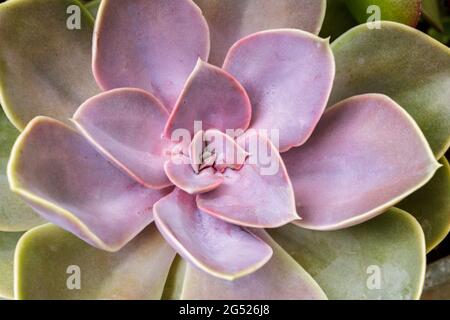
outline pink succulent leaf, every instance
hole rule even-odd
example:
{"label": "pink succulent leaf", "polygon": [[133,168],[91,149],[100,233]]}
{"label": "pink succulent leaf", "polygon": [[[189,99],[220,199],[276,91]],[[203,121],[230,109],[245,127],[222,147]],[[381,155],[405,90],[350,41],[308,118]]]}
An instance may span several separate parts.
{"label": "pink succulent leaf", "polygon": [[199,130],[194,136],[189,146],[188,151],[189,160],[192,167],[195,173],[199,173],[200,167],[203,161],[203,152],[205,145],[204,136],[204,132],[203,130]]}
{"label": "pink succulent leaf", "polygon": [[188,300],[212,300],[216,299],[225,300],[271,300],[275,299],[298,300],[324,300],[328,298],[315,280],[285,251],[263,230],[255,230],[255,234],[271,246],[273,251],[273,255],[269,262],[265,264],[262,268],[247,276],[236,280],[232,282],[212,277],[208,274],[188,265],[186,268],[183,290],[180,298]]}
{"label": "pink succulent leaf", "polygon": [[140,89],[123,88],[104,92],[88,100],[78,109],[73,118],[78,128],[83,134],[97,149],[101,153],[137,181],[147,187],[160,189],[172,185],[164,171],[164,164],[171,146],[171,142],[163,137],[163,131],[169,115],[166,109],[155,97]]}
{"label": "pink succulent leaf", "polygon": [[250,154],[245,163],[240,170],[227,170],[223,173],[224,181],[219,187],[207,193],[197,195],[197,205],[201,210],[221,219],[238,225],[261,228],[277,227],[293,221],[299,218],[296,212],[294,192],[284,164],[277,150],[268,139],[250,130],[245,135],[238,138],[239,144]]}
{"label": "pink succulent leaf", "polygon": [[212,217],[198,209],[194,197],[176,188],[172,193],[157,202],[154,207],[155,222],[162,235],[183,258],[202,270],[220,278],[231,280],[247,275],[262,267],[272,256],[272,248],[256,236],[242,228]]}
{"label": "pink succulent leaf", "polygon": [[203,153],[203,158],[208,157],[204,154],[208,155],[212,154],[216,156],[214,164],[214,168],[220,172],[224,172],[228,168],[236,170],[241,169],[245,162],[248,155],[249,155],[244,148],[237,143],[232,137],[216,129],[209,129],[204,134],[204,139],[206,142],[205,149]]}
{"label": "pink succulent leaf", "polygon": [[171,157],[164,165],[165,172],[172,183],[189,194],[193,194],[209,192],[218,187],[224,182],[224,175],[225,170],[230,169],[238,170],[242,168],[248,155],[246,151],[236,143],[234,139],[218,130],[214,129],[210,129],[205,132],[201,130],[196,133],[188,148],[188,154],[180,153]]}
{"label": "pink succulent leaf", "polygon": [[252,105],[252,116],[251,129],[279,130],[279,149],[282,153],[294,146],[298,146],[302,144],[308,139],[324,111],[330,94],[335,72],[334,59],[328,41],[303,31],[291,29],[280,29],[256,33],[240,40],[230,49],[225,60],[223,68],[235,77],[245,88],[250,98]]}
{"label": "pink succulent leaf", "polygon": [[194,194],[208,192],[218,187],[224,180],[222,175],[216,174],[213,168],[209,167],[197,173],[193,169],[189,158],[183,155],[173,156],[173,159],[167,160],[164,166],[164,168],[168,178],[179,188],[190,194]]}
{"label": "pink succulent leaf", "polygon": [[294,28],[304,30],[313,33],[319,33],[325,13],[326,0],[194,0],[202,10],[203,14],[207,20],[211,33],[211,46],[210,63],[217,65],[221,65],[229,48],[238,40],[250,34],[264,30],[282,28]]}
{"label": "pink succulent leaf", "polygon": [[193,134],[195,133],[194,126],[196,121],[201,121],[202,130],[217,129],[223,131],[234,129],[247,129],[251,118],[251,106],[250,101],[243,87],[233,77],[223,70],[198,59],[198,63],[187,81],[167,124],[165,131],[166,137],[170,138],[176,129],[181,129],[188,130]]}
{"label": "pink succulent leaf", "polygon": [[105,160],[91,145],[85,138],[63,123],[46,117],[37,117],[29,123],[15,144],[8,168],[8,178],[12,190],[22,196],[41,216],[67,230],[94,246],[109,251],[117,251],[133,238],[153,220],[152,210],[153,204],[163,196],[169,193],[172,188],[157,190],[145,188]]}
{"label": "pink succulent leaf", "polygon": [[105,90],[123,87],[135,87],[143,89],[151,93],[161,100],[168,109],[172,109],[183,87],[185,82],[199,58],[207,60],[209,52],[209,32],[207,24],[201,13],[200,9],[190,0],[167,1],[163,0],[130,0],[126,1],[104,0],[101,4],[97,16],[94,33],[93,62],[93,71],[98,84]]}
{"label": "pink succulent leaf", "polygon": [[363,222],[381,213],[423,185],[432,177],[439,165],[435,159],[430,148],[418,126],[401,107],[388,97],[377,94],[367,94],[350,98],[339,103],[326,111],[313,134],[306,144],[282,155],[294,187],[298,210],[303,219],[296,224],[306,228],[325,230],[340,229]]}

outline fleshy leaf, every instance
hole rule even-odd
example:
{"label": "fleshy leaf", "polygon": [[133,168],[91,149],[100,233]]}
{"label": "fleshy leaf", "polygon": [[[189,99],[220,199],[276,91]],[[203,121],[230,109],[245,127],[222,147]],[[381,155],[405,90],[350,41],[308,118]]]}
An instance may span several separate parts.
{"label": "fleshy leaf", "polygon": [[69,231],[96,247],[110,251],[117,251],[133,238],[153,220],[152,207],[155,202],[170,191],[166,189],[160,190],[148,189],[133,180],[116,168],[100,155],[81,135],[62,123],[49,118],[38,117],[30,122],[15,144],[8,167],[8,178],[12,190],[21,196],[43,217]]}
{"label": "fleshy leaf", "polygon": [[330,299],[360,300],[373,299],[418,299],[421,293],[426,265],[425,245],[423,233],[420,226],[414,218],[405,212],[395,208],[363,224],[342,230],[325,232],[308,230],[290,225],[269,232],[274,238],[318,283]]}
{"label": "fleshy leaf", "polygon": [[442,32],[439,31],[432,27],[428,28],[427,33],[432,37],[442,43],[448,45],[450,42],[450,14],[449,16],[445,16],[442,18],[443,30]]}
{"label": "fleshy leaf", "polygon": [[245,277],[235,280],[231,282],[213,277],[203,272],[188,265],[186,270],[183,289],[181,293],[181,299],[194,300],[275,300],[279,299],[298,300],[327,299],[322,290],[310,275],[306,271],[263,231],[260,231],[258,235],[262,237],[273,248],[273,257],[267,264],[257,271]]}
{"label": "fleshy leaf", "polygon": [[374,16],[378,9],[381,16],[378,20],[393,21],[415,27],[417,24],[421,14],[422,0],[356,0],[358,1],[350,0],[345,0],[347,6],[359,23],[366,23],[373,14]]}
{"label": "fleshy leaf", "polygon": [[197,65],[188,79],[172,113],[165,129],[165,134],[167,138],[171,138],[172,133],[177,129],[183,129],[188,130],[191,134],[195,133],[194,127],[195,121],[201,121],[202,130],[213,129],[217,129],[224,132],[229,129],[241,129],[245,130],[249,126],[252,111],[249,99],[243,87],[231,76],[223,70],[199,60],[198,59]]}
{"label": "fleshy leaf", "polygon": [[94,44],[93,71],[98,84],[105,90],[123,87],[134,87],[143,89],[155,95],[168,109],[172,109],[183,87],[185,82],[199,58],[207,61],[209,50],[209,33],[207,24],[203,17],[199,8],[190,0],[169,1],[163,0],[139,0],[127,1],[103,0],[100,5],[97,16],[94,35]]}
{"label": "fleshy leaf", "polygon": [[197,173],[194,171],[188,158],[183,156],[174,156],[173,159],[167,161],[164,166],[165,172],[170,181],[179,188],[190,194],[194,194],[208,192],[216,188],[223,183],[224,179],[222,175],[216,174],[212,168],[207,168]]}
{"label": "fleshy leaf", "polygon": [[334,40],[339,36],[359,23],[355,20],[345,4],[345,0],[327,0],[326,12],[323,24],[320,32],[320,36],[325,38],[330,36],[330,40]]}
{"label": "fleshy leaf", "polygon": [[208,22],[211,32],[211,49],[210,62],[217,65],[221,65],[228,50],[233,43],[244,37],[253,33],[269,29],[284,28],[295,28],[304,30],[313,33],[318,33],[320,29],[325,13],[325,9],[326,5],[325,0],[195,0],[202,10]]}
{"label": "fleshy leaf", "polygon": [[396,205],[399,208],[411,213],[420,223],[424,232],[427,246],[427,253],[435,247],[449,234],[450,228],[450,167],[446,158],[442,158],[439,162],[444,166],[439,169],[431,180],[423,187]]}
{"label": "fleshy leaf", "polygon": [[164,172],[164,163],[166,159],[166,152],[170,147],[170,142],[162,137],[164,128],[169,116],[168,112],[158,100],[146,92],[140,89],[122,88],[102,93],[86,101],[77,111],[73,119],[82,133],[88,138],[99,151],[126,173],[142,184],[150,188],[163,188],[171,185]]}
{"label": "fleshy leaf", "polygon": [[0,298],[13,299],[14,297],[13,281],[14,275],[13,276],[14,260],[14,254],[17,242],[22,235],[22,233],[0,232]]}
{"label": "fleshy leaf", "polygon": [[85,7],[94,18],[97,16],[99,6],[101,2],[101,0],[93,0],[84,5],[86,6]]}
{"label": "fleshy leaf", "polygon": [[424,300],[450,300],[450,256],[434,262],[427,267],[426,277],[423,294],[421,298]]}
{"label": "fleshy leaf", "polygon": [[174,260],[172,264],[168,275],[163,294],[161,300],[179,300],[181,296],[187,263],[178,254]]}
{"label": "fleshy leaf", "polygon": [[7,170],[7,165],[11,149],[19,133],[9,122],[0,107],[0,231],[14,232],[19,231],[24,231],[40,224],[44,222],[19,196],[11,192],[6,174]]}
{"label": "fleshy leaf", "polygon": [[246,151],[240,146],[236,142],[233,138],[218,130],[214,129],[210,129],[205,132],[202,129],[195,134],[188,148],[188,156],[183,154],[173,155],[170,160],[166,161],[164,168],[168,178],[179,188],[190,194],[195,194],[208,192],[218,187],[224,182],[224,178],[222,174],[227,168],[238,170],[243,166],[248,155]]}
{"label": "fleshy leaf", "polygon": [[439,166],[425,138],[415,122],[402,108],[387,96],[376,94],[367,94],[346,99],[326,111],[313,134],[306,144],[282,155],[294,188],[298,211],[303,220],[296,222],[302,227],[320,230],[340,229],[363,222],[381,213],[424,185],[433,175]]}
{"label": "fleshy leaf", "polygon": [[205,145],[204,136],[204,132],[203,130],[199,130],[194,136],[192,139],[191,143],[189,144],[188,151],[189,161],[194,172],[198,173],[200,169],[200,167],[203,161],[203,153]]}
{"label": "fleshy leaf", "polygon": [[278,227],[299,218],[296,212],[294,194],[285,166],[278,152],[271,142],[264,137],[250,131],[244,136],[239,137],[238,141],[250,155],[240,170],[225,170],[224,175],[224,182],[217,188],[207,193],[197,195],[197,204],[200,209],[216,217],[237,225],[262,228]]}
{"label": "fleshy leaf", "polygon": [[175,189],[171,194],[158,201],[154,207],[155,222],[164,237],[177,251],[183,257],[200,269],[222,279],[233,280],[249,274],[262,267],[270,258],[272,254],[271,248],[259,238],[238,226],[233,225],[208,215],[197,208],[195,201],[195,197],[188,194],[179,189]]}
{"label": "fleshy leaf", "polygon": [[252,104],[252,117],[251,128],[259,130],[279,130],[279,149],[283,152],[294,146],[299,146],[307,140],[320,118],[326,106],[332,86],[334,75],[334,60],[328,41],[303,31],[291,29],[281,29],[261,32],[247,37],[235,43],[228,53],[224,63],[224,69],[231,73],[243,85],[249,96]]}
{"label": "fleshy leaf", "polygon": [[215,154],[216,156],[214,167],[222,173],[226,168],[230,168],[238,170],[243,166],[248,155],[244,148],[237,143],[232,137],[219,131],[215,129],[211,129],[204,133],[204,139],[206,144],[205,148],[205,152]]}
{"label": "fleshy leaf", "polygon": [[440,1],[438,0],[422,0],[422,13],[425,19],[431,24],[438,30],[442,32],[444,29],[443,23],[441,19],[440,12]]}
{"label": "fleshy leaf", "polygon": [[344,34],[331,45],[336,59],[336,76],[330,101],[330,105],[357,94],[366,93],[382,93],[388,95],[408,111],[419,125],[424,133],[434,152],[437,159],[442,157],[450,144],[450,90],[450,49],[430,37],[419,31],[401,24],[383,21],[380,29],[369,30],[366,25],[358,26]]}
{"label": "fleshy leaf", "polygon": [[[93,21],[90,15],[78,1],[64,0],[10,0],[0,5],[0,97],[7,116],[17,128],[23,129],[30,120],[39,115],[50,116],[65,121],[69,118],[81,103],[100,91],[91,73],[91,50],[93,26]],[[80,24],[77,29],[78,16]]]}
{"label": "fleshy leaf", "polygon": [[176,254],[160,235],[156,228],[153,224],[144,230],[134,239],[118,252],[111,253],[96,249],[90,246],[71,234],[53,225],[48,224],[29,231],[22,237],[18,244],[15,262],[16,266],[16,298],[25,300],[42,299],[68,299],[72,300],[87,299],[112,299],[116,300],[141,299],[160,299],[171,264]]}

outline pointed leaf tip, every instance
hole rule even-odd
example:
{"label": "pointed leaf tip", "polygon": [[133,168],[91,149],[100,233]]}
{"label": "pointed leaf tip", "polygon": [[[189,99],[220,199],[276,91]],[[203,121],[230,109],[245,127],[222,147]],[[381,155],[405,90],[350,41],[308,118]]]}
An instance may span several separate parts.
{"label": "pointed leaf tip", "polygon": [[274,141],[281,152],[287,151],[291,148],[303,144],[310,136],[325,109],[331,90],[335,73],[334,58],[328,41],[306,32],[293,29],[277,29],[255,33],[240,40],[232,46],[226,57],[223,67],[241,83],[249,95],[252,105],[252,121],[249,128],[260,130],[275,131],[279,132],[279,141]]}
{"label": "pointed leaf tip", "polygon": [[203,60],[207,60],[209,52],[209,32],[207,24],[197,6],[190,0],[169,1],[161,0],[140,0],[128,1],[102,0],[97,16],[94,35],[93,60],[93,72],[98,83],[105,90],[123,87],[135,87],[143,89],[155,95],[169,110],[173,108],[187,78],[194,67],[199,57]]}
{"label": "pointed leaf tip", "polygon": [[156,203],[154,207],[155,222],[164,237],[177,251],[183,257],[199,269],[221,279],[232,280],[242,277],[259,269],[266,264],[272,255],[272,249],[259,238],[241,227],[228,223],[207,214],[198,209],[194,197],[179,189],[176,190]]}
{"label": "pointed leaf tip", "polygon": [[327,110],[313,134],[306,144],[282,155],[294,187],[298,210],[304,219],[295,223],[301,226],[312,229],[325,230],[340,229],[363,222],[381,213],[421,187],[430,180],[440,165],[435,159],[428,143],[417,125],[408,113],[390,98],[377,94],[366,94],[347,99]]}

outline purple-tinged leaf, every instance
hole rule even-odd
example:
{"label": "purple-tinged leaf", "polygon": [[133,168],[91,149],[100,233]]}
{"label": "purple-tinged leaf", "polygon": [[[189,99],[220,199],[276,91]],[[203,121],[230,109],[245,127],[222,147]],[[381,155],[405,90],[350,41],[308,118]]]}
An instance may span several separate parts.
{"label": "purple-tinged leaf", "polygon": [[189,160],[192,168],[193,168],[194,172],[198,173],[203,160],[203,152],[205,145],[204,136],[204,132],[205,131],[201,130],[196,133],[195,134],[189,146],[188,151]]}
{"label": "purple-tinged leaf", "polygon": [[267,130],[279,130],[279,149],[282,153],[294,146],[298,146],[302,144],[308,139],[320,118],[326,106],[331,91],[335,70],[334,59],[328,41],[303,31],[291,29],[280,29],[257,33],[240,40],[229,51],[224,63],[224,69],[234,76],[245,88],[250,98],[252,105],[252,117],[251,128]]}
{"label": "purple-tinged leaf", "polygon": [[262,136],[251,132],[239,138],[239,142],[250,155],[240,170],[226,170],[223,175],[225,180],[219,187],[210,192],[197,196],[197,203],[200,209],[216,217],[234,224],[246,226],[264,228],[277,227],[298,219],[295,206],[294,192],[283,162],[278,152],[271,142]]}
{"label": "purple-tinged leaf", "polygon": [[194,194],[208,192],[218,187],[224,180],[221,174],[216,174],[212,168],[207,168],[197,173],[193,169],[188,157],[181,155],[172,158],[165,163],[164,168],[168,178],[179,188],[190,194]]}
{"label": "purple-tinged leaf", "polygon": [[369,29],[364,23],[348,31],[331,44],[336,63],[336,76],[329,104],[331,106],[345,99],[356,95],[368,93],[378,93],[387,95],[403,107],[415,120],[423,132],[435,155],[436,159],[440,159],[446,152],[450,146],[450,69],[450,48],[437,41],[419,30],[398,23],[387,21],[380,21],[380,29]]}
{"label": "purple-tinged leaf", "polygon": [[204,137],[206,144],[206,152],[213,153],[216,157],[214,167],[221,172],[228,168],[239,170],[244,164],[248,154],[243,147],[238,144],[232,137],[217,130],[212,129],[205,132]]}
{"label": "purple-tinged leaf", "polygon": [[166,137],[170,138],[175,129],[185,129],[194,135],[194,121],[201,121],[202,130],[217,129],[224,132],[229,129],[241,129],[245,130],[249,125],[251,117],[251,106],[250,101],[243,87],[233,77],[223,70],[199,60],[191,75],[187,81],[182,93],[179,98],[167,124],[165,132]]}
{"label": "purple-tinged leaf", "polygon": [[195,201],[195,197],[188,194],[179,189],[175,189],[171,194],[158,201],[154,207],[155,222],[165,239],[176,249],[179,254],[197,267],[210,274],[223,279],[232,280],[249,274],[262,267],[270,258],[273,250],[263,241],[251,233],[238,226],[233,225],[208,215],[197,208]]}
{"label": "purple-tinged leaf", "polygon": [[273,256],[271,260],[260,269],[249,275],[231,282],[213,277],[188,265],[185,273],[185,277],[181,294],[181,299],[195,300],[208,300],[212,299],[229,300],[273,300],[277,299],[298,300],[326,299],[326,295],[310,275],[274,241],[264,232],[259,232],[258,235],[268,243],[269,243],[273,250]]}
{"label": "purple-tinged leaf", "polygon": [[313,33],[318,33],[324,18],[326,5],[325,0],[195,0],[201,9],[208,22],[211,32],[211,49],[210,62],[217,65],[221,65],[228,50],[233,43],[246,36],[253,33],[265,30],[279,28],[294,28],[304,30]]}
{"label": "purple-tinged leaf", "polygon": [[163,0],[131,0],[125,1],[103,0],[98,11],[94,33],[93,62],[93,71],[99,85],[105,90],[123,87],[137,87],[150,92],[163,102],[168,109],[172,109],[178,96],[182,90],[185,82],[199,58],[207,61],[209,50],[209,32],[207,24],[201,13],[200,9],[190,0],[167,1]]}
{"label": "purple-tinged leaf", "polygon": [[73,119],[77,126],[84,135],[96,148],[99,152],[140,183],[150,188],[163,188],[172,185],[164,173],[164,163],[167,158],[166,154],[171,146],[171,142],[163,138],[163,131],[169,115],[167,111],[161,103],[151,95],[140,89],[123,88],[102,93],[86,101],[77,111]]}
{"label": "purple-tinged leaf", "polygon": [[59,121],[44,117],[39,117],[32,120],[18,139],[14,147],[8,168],[8,177],[12,190],[24,198],[41,216],[67,230],[94,246],[109,251],[118,251],[153,220],[152,209],[154,203],[168,193],[170,189],[157,190],[145,188],[112,165],[99,154],[84,137]]}
{"label": "purple-tinged leaf", "polygon": [[297,222],[302,227],[321,230],[331,230],[343,228],[363,222],[383,212],[422,186],[432,177],[439,165],[435,159],[428,144],[416,123],[402,108],[387,96],[375,94],[369,94],[352,97],[339,103],[326,111],[312,136],[304,146],[294,149],[282,155],[294,187],[298,211],[304,220]]}

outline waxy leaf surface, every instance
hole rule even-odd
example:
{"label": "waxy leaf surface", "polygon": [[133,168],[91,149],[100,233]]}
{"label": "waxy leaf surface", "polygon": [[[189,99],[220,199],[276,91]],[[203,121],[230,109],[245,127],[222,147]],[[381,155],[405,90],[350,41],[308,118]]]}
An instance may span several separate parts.
{"label": "waxy leaf surface", "polygon": [[16,266],[16,298],[25,300],[36,299],[67,299],[74,300],[85,299],[144,300],[161,298],[167,276],[175,253],[160,235],[154,224],[145,229],[134,239],[118,252],[110,253],[96,249],[69,233],[53,225],[49,224],[31,230],[25,234],[18,244],[15,262]]}
{"label": "waxy leaf surface", "polygon": [[366,25],[361,25],[349,31],[332,43],[332,48],[336,62],[336,76],[330,100],[329,106],[354,95],[365,93],[380,93],[385,94],[401,105],[416,121],[424,133],[437,159],[441,158],[450,145],[450,89],[450,49],[430,37],[419,31],[404,25],[392,22],[382,21],[380,29],[369,30]]}
{"label": "waxy leaf surface", "polygon": [[30,120],[37,116],[49,116],[67,122],[78,106],[88,98],[100,92],[91,71],[91,61],[93,21],[90,15],[78,1],[66,0],[12,0],[0,4],[0,97],[4,109],[11,122],[19,129],[23,129]]}
{"label": "waxy leaf surface", "polygon": [[382,215],[360,225],[343,230],[322,232],[303,229],[293,225],[289,225],[269,232],[274,238],[318,283],[330,299],[362,300],[369,299],[419,299],[423,285],[426,261],[424,236],[421,227],[413,217],[405,212],[394,208]]}

